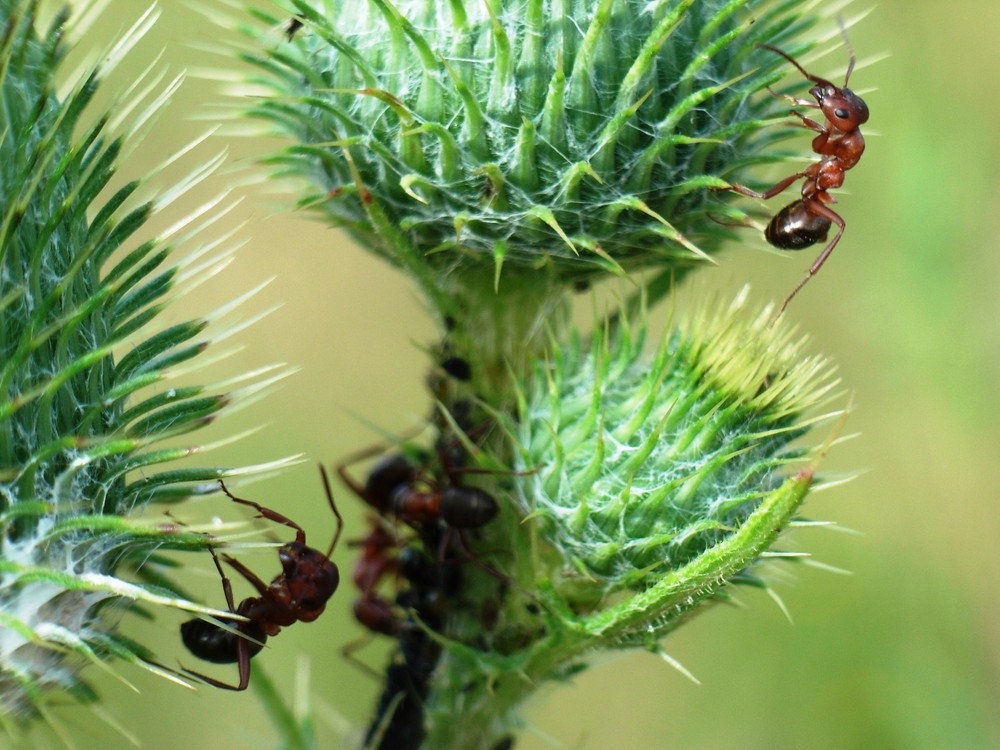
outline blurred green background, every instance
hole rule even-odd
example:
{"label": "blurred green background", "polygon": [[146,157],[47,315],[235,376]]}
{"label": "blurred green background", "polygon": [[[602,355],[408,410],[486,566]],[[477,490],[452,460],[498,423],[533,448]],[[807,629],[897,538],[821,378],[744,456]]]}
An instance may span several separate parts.
{"label": "blurred green background", "polygon": [[[668,639],[664,648],[702,681],[697,687],[652,654],[605,657],[571,684],[544,691],[530,708],[519,750],[550,748],[1000,748],[1000,468],[1000,126],[1000,56],[996,52],[1000,2],[884,0],[850,33],[860,61],[851,84],[869,102],[868,150],[840,195],[847,231],[833,258],[791,306],[789,316],[813,336],[812,349],[834,359],[855,406],[847,430],[861,435],[831,452],[826,473],[863,471],[854,482],[809,497],[807,514],[858,532],[798,531],[781,546],[809,550],[820,562],[852,572],[848,577],[804,566],[776,576],[776,588],[793,616],[794,625],[761,593],[740,593],[746,608],[716,607]],[[259,184],[234,191],[244,198],[224,221],[246,223],[239,236],[249,240],[230,267],[192,292],[167,313],[173,321],[200,314],[273,276],[250,309],[284,305],[231,342],[243,348],[215,370],[221,375],[280,361],[302,367],[279,391],[215,425],[199,439],[208,442],[263,424],[259,432],[199,460],[236,466],[302,453],[306,460],[290,472],[255,483],[246,493],[304,523],[317,546],[333,529],[315,469],[376,439],[356,415],[387,430],[402,430],[427,410],[422,345],[432,343],[435,331],[408,282],[334,231],[280,208],[289,196],[269,194]],[[147,748],[275,748],[279,743],[253,692],[188,691],[120,666],[141,694],[90,670],[107,710]],[[352,593],[346,584],[320,622],[290,628],[253,664],[268,671],[292,702],[311,702],[322,747],[356,747],[348,728],[364,724],[379,689],[376,681],[340,656],[340,647],[363,634],[350,615]],[[161,3],[161,19],[108,89],[113,89],[165,51],[162,66],[189,77],[174,103],[127,161],[126,176],[142,175],[216,121],[220,102],[240,103],[222,92],[217,73],[234,82],[242,69],[218,47],[225,35],[185,3]],[[753,232],[698,278],[730,292],[749,281],[760,300],[784,298],[809,262],[808,254],[777,257]],[[227,148],[231,167],[243,167],[278,144],[220,131],[165,176],[160,185]],[[127,741],[84,709],[66,705],[53,713],[80,747],[128,747]],[[194,665],[178,641],[179,615],[147,624],[125,623],[167,662]],[[140,0],[113,0],[78,52],[96,50],[147,7]],[[216,174],[155,224],[159,229],[253,173]],[[179,578],[216,605],[222,601],[209,560],[189,557]],[[238,517],[215,497],[182,511],[182,518]],[[811,65],[820,75],[841,78],[846,55],[836,53]],[[360,534],[361,509],[340,489],[350,537]],[[372,643],[356,655],[378,670],[386,649]],[[266,572],[274,552],[262,553],[248,564]],[[26,747],[52,742],[49,732],[34,732]],[[346,572],[352,551],[342,544],[336,558]]]}

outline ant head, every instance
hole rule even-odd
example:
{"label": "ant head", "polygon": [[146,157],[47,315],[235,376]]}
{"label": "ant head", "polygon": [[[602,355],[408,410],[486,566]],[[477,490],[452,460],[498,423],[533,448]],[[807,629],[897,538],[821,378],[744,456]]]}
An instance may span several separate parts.
{"label": "ant head", "polygon": [[810,89],[810,93],[816,98],[824,115],[839,131],[846,132],[855,130],[869,119],[869,111],[867,105],[861,98],[848,88],[840,88],[827,81],[823,81]]}
{"label": "ant head", "polygon": [[279,559],[283,567],[284,584],[291,600],[290,605],[297,610],[296,615],[299,620],[310,621],[321,613],[327,601],[335,592],[339,585],[339,570],[324,554],[293,540],[279,548]]}
{"label": "ant head", "polygon": [[855,130],[869,119],[869,111],[865,102],[846,86],[855,65],[855,59],[852,52],[843,87],[839,87],[830,81],[808,72],[792,57],[778,48],[766,44],[760,46],[783,57],[795,66],[805,78],[813,83],[810,93],[816,100],[828,121],[843,132]]}

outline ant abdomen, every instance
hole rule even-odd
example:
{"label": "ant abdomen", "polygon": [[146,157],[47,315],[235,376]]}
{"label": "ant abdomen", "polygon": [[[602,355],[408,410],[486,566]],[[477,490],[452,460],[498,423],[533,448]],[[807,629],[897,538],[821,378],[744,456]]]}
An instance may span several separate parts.
{"label": "ant abdomen", "polygon": [[441,517],[450,525],[456,528],[477,528],[485,525],[497,515],[499,507],[495,499],[484,491],[470,487],[450,486],[445,488],[442,494],[440,507]]}
{"label": "ant abdomen", "polygon": [[772,219],[765,230],[765,238],[771,245],[784,250],[797,250],[809,247],[826,239],[832,223],[830,219],[811,212],[806,201],[799,199],[780,210]]}
{"label": "ant abdomen", "polygon": [[248,637],[242,637],[233,632],[225,630],[210,622],[196,618],[182,624],[180,629],[183,643],[190,652],[199,658],[217,664],[236,663],[239,659],[240,643],[244,644],[251,658],[260,652],[267,637],[262,627],[255,622],[243,622],[225,618],[220,620],[239,629]]}

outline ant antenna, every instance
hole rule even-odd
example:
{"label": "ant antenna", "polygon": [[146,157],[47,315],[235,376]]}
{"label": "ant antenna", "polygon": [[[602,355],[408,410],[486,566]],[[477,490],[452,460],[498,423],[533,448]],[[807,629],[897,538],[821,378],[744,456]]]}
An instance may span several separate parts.
{"label": "ant antenna", "polygon": [[326,494],[331,508],[337,520],[338,526],[328,551],[325,556],[329,558],[335,548],[343,530],[344,523],[343,519],[336,506],[329,477],[327,472],[324,466],[320,463],[319,467]]}
{"label": "ant antenna", "polygon": [[844,88],[847,88],[850,76],[855,66],[856,60],[855,54],[847,32],[847,28],[842,15],[837,13],[836,18],[845,46],[850,54],[849,63],[845,75],[844,84]]}
{"label": "ant antenna", "polygon": [[[761,44],[759,47],[770,51],[779,55],[788,61],[808,80],[822,86],[828,86],[833,88],[837,88],[829,81],[806,71],[798,61],[783,51],[768,44]],[[853,66],[853,57],[851,64]]]}

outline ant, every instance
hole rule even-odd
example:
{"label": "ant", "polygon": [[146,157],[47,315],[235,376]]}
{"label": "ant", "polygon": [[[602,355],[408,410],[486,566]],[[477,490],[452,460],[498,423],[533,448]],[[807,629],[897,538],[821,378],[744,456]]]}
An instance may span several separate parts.
{"label": "ant", "polygon": [[377,705],[374,718],[366,734],[364,747],[380,750],[400,750],[421,747],[424,739],[424,703],[430,688],[430,678],[440,659],[442,647],[428,630],[440,632],[442,624],[434,566],[425,559],[405,561],[407,549],[401,552],[400,571],[414,584],[414,588],[399,595],[398,604],[412,614],[397,623],[396,635],[399,639],[399,651],[387,668],[384,688]]}
{"label": "ant", "polygon": [[197,618],[181,625],[182,640],[191,653],[204,660],[219,664],[238,663],[239,683],[234,686],[185,668],[184,672],[218,688],[239,691],[245,690],[249,683],[251,658],[259,653],[268,637],[277,635],[281,629],[299,621],[312,622],[322,614],[327,602],[337,589],[340,578],[338,568],[330,559],[343,529],[343,520],[335,504],[327,471],[319,466],[329,504],[337,520],[337,528],[326,554],[307,546],[305,530],[287,517],[252,501],[234,496],[220,478],[219,484],[223,492],[233,501],[256,509],[259,516],[294,529],[297,538],[279,547],[278,554],[283,570],[268,585],[239,561],[227,555],[221,557],[256,589],[258,596],[247,597],[237,607],[234,602],[230,580],[225,574],[215,550],[209,547],[221,579],[229,611],[246,620],[222,619],[231,630]]}
{"label": "ant", "polygon": [[[382,449],[378,444],[346,459],[337,466],[338,475],[355,494],[382,516],[393,516],[417,531],[428,545],[437,546],[438,564],[443,571],[447,568],[446,553],[452,542],[456,542],[465,554],[477,565],[498,578],[505,578],[469,552],[462,531],[480,528],[490,522],[499,513],[499,505],[493,496],[478,488],[461,486],[454,483],[454,476],[459,470],[448,469],[447,451],[440,452],[450,482],[443,487],[427,477],[402,454],[389,454],[377,462],[362,485],[348,473],[347,467]],[[360,622],[375,632],[384,632],[380,627],[389,627],[390,607],[387,602],[372,595],[370,589],[360,586],[362,598],[356,605],[355,615]],[[369,552],[366,543],[362,542],[366,549],[358,565],[374,569],[380,565],[382,550]],[[404,577],[408,577],[408,569],[402,569]],[[441,522],[445,526],[441,534]]]}
{"label": "ant", "polygon": [[805,277],[785,299],[779,311],[779,316],[804,285],[817,273],[838,243],[846,227],[845,220],[828,206],[837,201],[828,191],[842,186],[846,172],[857,164],[865,150],[865,142],[859,127],[869,119],[869,111],[865,102],[847,87],[856,59],[845,32],[844,37],[850,56],[843,87],[808,72],[790,55],[771,45],[760,45],[791,62],[806,79],[814,84],[808,91],[815,101],[776,94],[768,88],[775,97],[789,99],[796,105],[820,110],[827,121],[821,124],[792,109],[789,114],[800,119],[803,127],[819,134],[812,141],[812,150],[822,158],[804,170],[790,175],[765,192],[758,192],[741,185],[730,185],[727,189],[749,197],[765,200],[772,198],[800,179],[805,179],[799,199],[791,203],[776,213],[765,229],[765,237],[770,244],[783,250],[798,250],[826,240],[831,224],[837,224],[838,231],[810,267]]}
{"label": "ant", "polygon": [[352,573],[352,580],[361,593],[361,597],[355,601],[353,608],[356,619],[369,630],[373,632],[393,636],[398,634],[399,622],[393,609],[393,604],[377,593],[377,588],[384,575],[399,573],[400,564],[397,558],[388,556],[387,552],[397,547],[397,541],[392,533],[385,528],[381,519],[371,518],[372,530],[367,537],[350,544],[356,544],[362,548],[361,556],[355,563]]}
{"label": "ant", "polygon": [[391,513],[405,523],[419,530],[420,526],[441,520],[453,529],[469,529],[483,527],[497,515],[499,507],[495,499],[484,491],[477,488],[461,486],[451,483],[443,487],[419,475],[417,469],[402,454],[394,454],[384,458],[375,465],[363,486],[347,473],[347,466],[378,450],[377,446],[348,459],[337,467],[338,475],[355,494],[381,514]]}
{"label": "ant", "polygon": [[482,527],[497,515],[499,507],[495,499],[484,491],[477,488],[458,486],[450,484],[442,488],[429,484],[427,488],[418,488],[411,485],[399,485],[393,491],[390,497],[390,507],[400,519],[409,524],[434,523],[438,518],[454,529],[469,529]]}
{"label": "ant", "polygon": [[[353,604],[355,617],[365,628],[373,633],[395,636],[399,634],[401,621],[397,615],[397,607],[378,593],[379,585],[387,575],[399,576],[410,584],[414,590],[426,595],[429,591],[435,594],[452,595],[457,591],[456,570],[447,563],[440,565],[430,560],[409,546],[403,546],[397,555],[391,556],[386,553],[400,547],[399,542],[379,518],[372,518],[372,531],[365,538],[351,542],[352,546],[360,546],[362,551],[352,570],[352,580],[362,596]],[[397,605],[408,597],[401,593],[397,598]]]}

